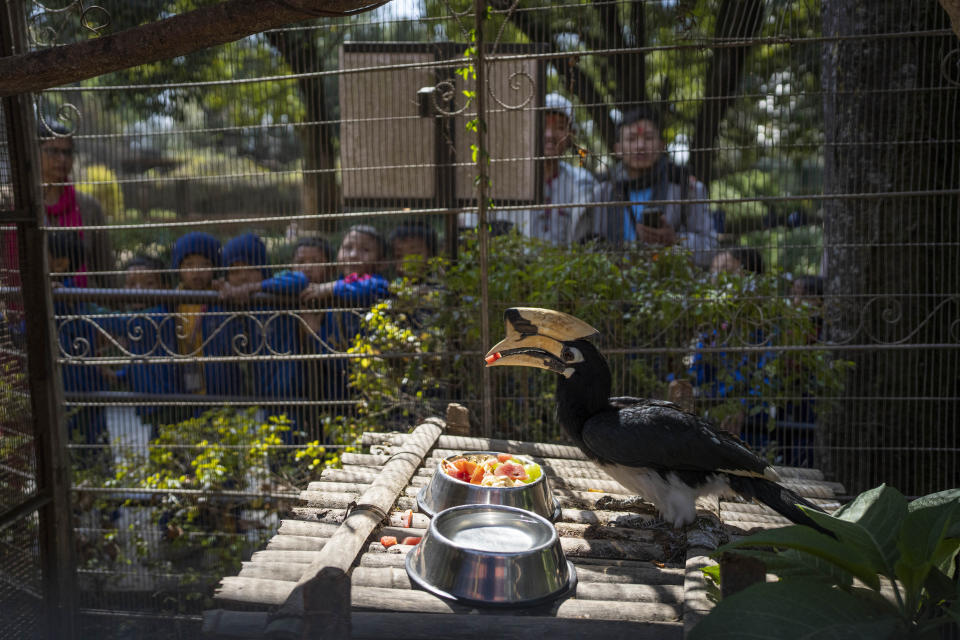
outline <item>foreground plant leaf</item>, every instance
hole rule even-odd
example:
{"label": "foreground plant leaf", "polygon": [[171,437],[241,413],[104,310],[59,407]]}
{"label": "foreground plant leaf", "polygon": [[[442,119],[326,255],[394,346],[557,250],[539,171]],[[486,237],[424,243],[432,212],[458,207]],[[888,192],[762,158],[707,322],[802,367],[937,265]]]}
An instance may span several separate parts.
{"label": "foreground plant leaf", "polygon": [[897,490],[884,484],[860,494],[853,500],[836,511],[833,516],[838,519],[859,524],[868,532],[883,556],[887,569],[891,570],[899,558],[899,552],[897,544],[901,523],[906,515],[908,506],[907,499]]}
{"label": "foreground plant leaf", "polygon": [[855,597],[844,591],[819,581],[806,579],[794,579],[789,581],[757,584],[725,599],[690,632],[688,640],[761,639],[776,638],[780,640],[842,639],[847,640],[880,640],[901,637],[905,631],[896,612],[881,603]]}
{"label": "foreground plant leaf", "polygon": [[784,549],[793,549],[813,555],[839,567],[854,576],[873,589],[879,589],[880,584],[878,575],[870,560],[859,550],[806,526],[794,525],[791,526],[763,531],[726,545],[717,550],[715,555],[745,547],[771,546]]}

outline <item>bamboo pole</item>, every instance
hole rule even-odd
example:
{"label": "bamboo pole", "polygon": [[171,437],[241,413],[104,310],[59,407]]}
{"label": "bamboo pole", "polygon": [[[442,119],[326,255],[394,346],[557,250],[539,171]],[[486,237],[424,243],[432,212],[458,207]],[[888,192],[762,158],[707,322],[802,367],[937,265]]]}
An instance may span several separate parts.
{"label": "bamboo pole", "polygon": [[708,597],[708,580],[700,569],[717,564],[709,556],[713,549],[690,548],[687,553],[687,558],[684,571],[683,622],[685,635],[713,608],[713,604]]}
{"label": "bamboo pole", "polygon": [[301,564],[308,565],[320,558],[320,551],[282,550],[262,550],[253,553],[251,557],[251,561],[264,563],[283,562],[297,563]]}
{"label": "bamboo pole", "polygon": [[[498,451],[545,457],[549,457],[579,460],[586,460],[586,456],[576,447],[565,445],[498,439],[443,435],[437,442],[437,449],[455,451]],[[366,447],[378,445],[402,446],[408,434],[369,433],[362,434],[362,444]]]}
{"label": "bamboo pole", "polygon": [[319,538],[308,536],[282,535],[277,535],[270,539],[267,545],[267,550],[287,550],[310,551],[320,551],[329,543],[328,539]]}
{"label": "bamboo pole", "polygon": [[295,582],[299,580],[303,573],[307,565],[303,563],[276,561],[265,562],[259,561],[248,561],[242,563],[242,568],[238,575],[245,578],[262,578]]}
{"label": "bamboo pole", "polygon": [[218,600],[248,605],[271,606],[282,605],[287,599],[297,585],[295,581],[278,580],[259,578],[250,578],[235,576],[227,576],[222,579],[215,596]]}
{"label": "bamboo pole", "polygon": [[321,538],[329,538],[335,533],[339,525],[328,523],[283,519],[276,535],[286,535],[309,536]]}
{"label": "bamboo pole", "polygon": [[[684,580],[684,572],[682,568],[674,567],[661,567],[651,562],[623,560],[609,560],[590,558],[570,558],[576,569],[579,583],[594,582],[657,585],[682,585]],[[369,552],[360,557],[359,567],[372,569],[393,568],[403,569],[405,565],[405,554]]]}
{"label": "bamboo pole", "polygon": [[[559,618],[589,618],[593,620],[628,620],[641,622],[664,621],[678,621],[682,613],[680,605],[664,603],[580,600],[576,598],[571,598],[543,607],[544,613]],[[359,610],[392,611],[414,612],[420,614],[447,613],[469,613],[474,607],[449,602],[423,591],[354,586],[351,590],[351,597],[354,607]]]}
{"label": "bamboo pole", "polygon": [[[599,575],[577,569],[578,584],[575,598],[582,600],[612,601],[623,600],[634,602],[667,603],[679,603],[683,596],[683,587],[678,585],[651,585],[597,580],[591,579]],[[354,569],[351,576],[352,584],[358,587],[371,587],[408,590],[414,588],[405,568],[396,567],[374,568],[361,566]]]}
{"label": "bamboo pole", "polygon": [[346,514],[346,509],[339,509],[295,506],[291,508],[290,513],[295,517],[302,520],[312,521],[336,524],[341,524],[345,518]]}
{"label": "bamboo pole", "polygon": [[496,630],[496,635],[504,637],[545,637],[554,640],[581,640],[585,638],[602,638],[606,640],[682,640],[682,625],[674,622],[661,622],[557,618],[544,616],[519,616],[508,614],[461,615],[440,613],[422,616],[390,612],[355,612],[354,640],[380,640],[397,637],[400,629],[405,640],[436,640],[454,628],[458,640],[491,640],[491,630]]}

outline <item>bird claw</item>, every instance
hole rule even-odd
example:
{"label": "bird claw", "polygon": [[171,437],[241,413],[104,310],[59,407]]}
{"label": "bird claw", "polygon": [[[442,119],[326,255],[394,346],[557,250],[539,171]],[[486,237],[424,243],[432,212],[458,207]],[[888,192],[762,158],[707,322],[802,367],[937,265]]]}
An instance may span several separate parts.
{"label": "bird claw", "polygon": [[644,513],[655,513],[655,507],[638,496],[633,496],[625,498],[618,498],[610,496],[601,496],[596,503],[595,508],[599,510]]}

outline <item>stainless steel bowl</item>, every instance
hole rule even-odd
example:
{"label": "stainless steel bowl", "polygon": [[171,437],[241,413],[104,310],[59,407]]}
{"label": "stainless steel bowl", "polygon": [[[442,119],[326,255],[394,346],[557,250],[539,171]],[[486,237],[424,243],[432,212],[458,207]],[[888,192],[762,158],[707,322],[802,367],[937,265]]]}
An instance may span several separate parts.
{"label": "stainless steel bowl", "polygon": [[577,585],[574,566],[565,559],[557,532],[547,519],[524,510],[500,505],[464,505],[440,511],[432,520],[422,540],[406,557],[406,571],[414,582],[426,591],[464,604],[486,606],[530,606],[551,601],[573,591]]}
{"label": "stainless steel bowl", "polygon": [[[489,487],[471,484],[454,478],[443,472],[443,461],[438,465],[429,483],[418,492],[417,498],[419,509],[430,516],[450,507],[467,504],[489,504],[509,506],[527,510],[554,521],[560,516],[561,508],[552,495],[545,474],[530,484],[516,487]],[[496,455],[498,452],[482,451],[467,451],[459,455]]]}

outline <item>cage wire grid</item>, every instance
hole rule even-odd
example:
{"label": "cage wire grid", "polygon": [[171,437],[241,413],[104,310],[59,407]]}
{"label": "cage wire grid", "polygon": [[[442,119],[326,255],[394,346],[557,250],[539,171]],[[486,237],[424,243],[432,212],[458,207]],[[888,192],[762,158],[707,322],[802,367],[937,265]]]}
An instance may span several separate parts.
{"label": "cage wire grid", "polygon": [[[885,482],[913,496],[957,485],[958,312],[960,44],[936,1],[908,7],[885,0],[866,18],[843,11],[859,0],[536,3],[484,2],[482,52],[473,47],[474,3],[409,0],[349,18],[313,20],[184,56],[52,89],[35,95],[56,330],[73,469],[74,516],[82,622],[89,629],[154,628],[156,614],[178,617],[169,634],[189,637],[214,583],[267,539],[300,487],[357,445],[362,430],[401,430],[457,401],[472,409],[478,434],[528,440],[563,441],[553,413],[553,381],[539,371],[502,369],[482,378],[482,309],[487,309],[491,341],[501,336],[504,308],[537,305],[571,313],[595,325],[612,369],[614,394],[673,399],[738,434],[773,462],[819,467],[854,493]],[[24,332],[43,322],[21,314],[14,245],[4,240],[3,341],[4,395],[20,393]],[[33,462],[30,412],[4,416],[0,486],[26,500]],[[61,12],[31,3],[27,24],[36,49],[90,38],[75,2]],[[33,550],[28,516],[1,532],[5,586]],[[112,32],[164,17],[164,3],[104,3]],[[476,181],[489,174],[487,228],[479,234]],[[0,147],[0,189],[10,212],[11,159]]]}

